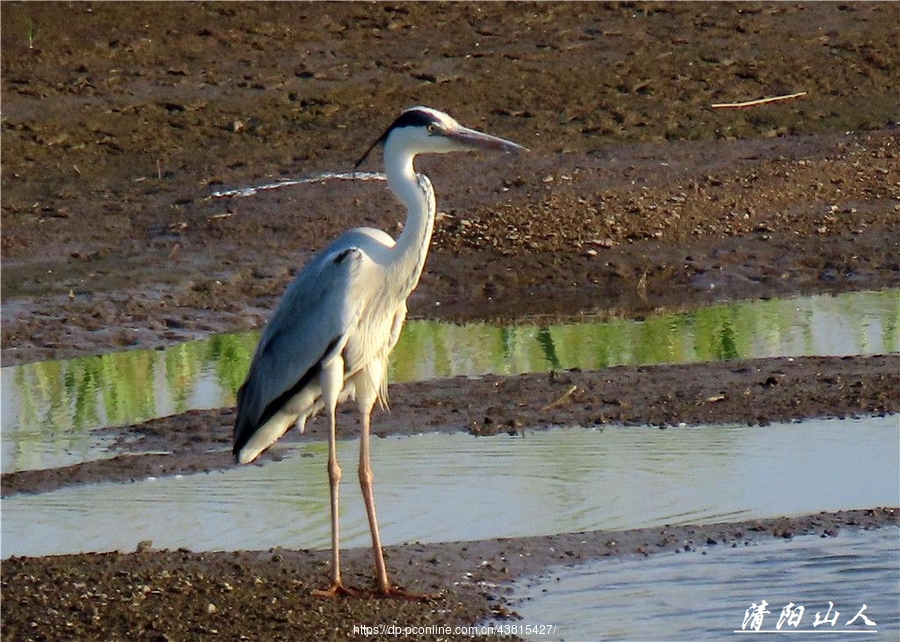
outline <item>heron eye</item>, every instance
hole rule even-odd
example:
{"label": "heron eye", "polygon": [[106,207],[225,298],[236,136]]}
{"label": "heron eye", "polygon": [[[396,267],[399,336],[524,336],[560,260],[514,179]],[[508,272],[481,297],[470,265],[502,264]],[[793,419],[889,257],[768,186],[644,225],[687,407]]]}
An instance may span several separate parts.
{"label": "heron eye", "polygon": [[437,126],[434,124],[431,124],[427,125],[426,129],[428,133],[433,134],[437,132]]}

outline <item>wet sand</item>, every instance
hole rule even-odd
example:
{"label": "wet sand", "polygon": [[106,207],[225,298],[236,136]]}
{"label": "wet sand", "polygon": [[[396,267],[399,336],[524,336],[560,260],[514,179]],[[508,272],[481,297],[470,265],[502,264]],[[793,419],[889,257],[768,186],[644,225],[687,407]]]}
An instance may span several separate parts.
{"label": "wet sand", "polygon": [[[360,223],[396,232],[402,216],[381,183],[345,183],[286,188],[247,198],[211,198],[212,191],[347,169],[400,108],[419,103],[443,108],[465,123],[530,146],[528,156],[422,159],[436,187],[440,214],[426,272],[410,303],[411,317],[457,320],[579,317],[583,314],[638,317],[659,309],[691,309],[716,301],[891,287],[900,285],[900,155],[895,71],[900,65],[897,4],[754,4],[478,5],[60,4],[2,3],[2,364],[154,346],[261,326],[292,276],[326,238]],[[293,639],[315,630],[317,639],[351,638],[353,624],[471,624],[506,609],[498,583],[566,561],[768,538],[897,524],[896,511],[874,509],[749,523],[388,548],[394,579],[412,589],[447,591],[433,603],[375,599],[323,601],[308,596],[327,577],[327,553],[298,551],[211,553],[165,551],[3,560],[3,634],[13,639]],[[479,434],[568,423],[741,423],[898,412],[898,357],[763,360],[393,385],[391,415],[377,417],[376,433],[465,430]],[[111,462],[3,476],[2,493],[39,492],[68,485],[226,467],[232,410],[192,412],[116,431],[141,439]],[[807,90],[802,98],[751,110],[712,110],[711,104]],[[368,582],[368,550],[346,553],[348,579],[358,586]],[[141,455],[142,449],[172,450],[172,455]]]}

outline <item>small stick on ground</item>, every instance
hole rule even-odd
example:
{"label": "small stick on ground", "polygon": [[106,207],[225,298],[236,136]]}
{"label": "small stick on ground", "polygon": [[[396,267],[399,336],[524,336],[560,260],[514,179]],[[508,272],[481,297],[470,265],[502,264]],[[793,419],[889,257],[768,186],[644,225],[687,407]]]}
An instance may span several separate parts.
{"label": "small stick on ground", "polygon": [[565,403],[568,398],[577,390],[577,386],[573,385],[561,396],[556,400],[548,404],[541,408],[542,412],[558,407],[564,403]]}
{"label": "small stick on ground", "polygon": [[710,105],[712,109],[736,109],[745,108],[782,101],[798,98],[807,95],[806,91],[791,94],[762,98],[745,102],[729,103],[718,103]]}

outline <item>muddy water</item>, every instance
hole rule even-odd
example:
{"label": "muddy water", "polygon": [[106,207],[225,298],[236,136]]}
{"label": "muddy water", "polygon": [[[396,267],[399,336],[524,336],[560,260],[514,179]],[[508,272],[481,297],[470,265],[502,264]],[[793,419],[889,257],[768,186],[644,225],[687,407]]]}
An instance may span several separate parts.
{"label": "muddy water", "polygon": [[[422,380],[460,375],[511,374],[569,368],[598,369],[621,364],[670,363],[775,356],[869,354],[899,351],[900,290],[715,305],[686,314],[659,315],[638,321],[628,319],[550,325],[528,324],[506,327],[477,324],[461,325],[415,321],[408,323],[393,356],[391,375],[393,381]],[[30,364],[2,369],[2,467],[4,471],[53,467],[104,456],[103,442],[91,432],[94,428],[135,422],[197,408],[223,407],[234,403],[234,393],[245,373],[258,336],[254,333],[215,336],[205,341],[181,344],[163,351],[137,350],[78,359]]]}
{"label": "muddy water", "polygon": [[[900,552],[900,531],[892,526],[873,531],[841,534],[833,538],[799,537],[789,542],[772,542],[735,550],[719,545],[701,547],[703,552],[655,555],[647,559],[613,560],[552,569],[545,576],[517,581],[512,605],[521,616],[519,636],[532,640],[634,640],[667,638],[680,640],[725,639],[740,633],[752,634],[752,620],[744,622],[747,610],[765,600],[767,604],[759,628],[759,632],[795,634],[805,633],[829,639],[895,639],[900,627],[900,569],[896,563]],[[777,628],[784,607],[790,604],[792,613],[803,607],[795,626],[785,621]],[[526,632],[524,625],[529,625],[545,635]],[[864,604],[866,609],[853,621]],[[815,625],[817,616],[825,622]]]}
{"label": "muddy water", "polygon": [[[661,525],[725,521],[900,503],[900,474],[895,463],[900,441],[897,416],[848,420],[815,420],[762,427],[720,426],[669,429],[608,427],[604,430],[573,428],[528,431],[524,437],[501,436],[476,438],[462,433],[383,438],[372,443],[383,543],[455,541]],[[130,484],[99,484],[74,487],[37,495],[18,495],[3,500],[2,555],[42,555],[75,551],[130,550],[148,538],[159,548],[189,547],[196,551],[267,548],[327,548],[330,540],[325,443],[307,443],[285,449],[286,458],[279,462],[184,477],[163,478]],[[356,443],[340,442],[340,458],[344,466],[342,533],[345,546],[368,545],[367,521],[355,480]]]}

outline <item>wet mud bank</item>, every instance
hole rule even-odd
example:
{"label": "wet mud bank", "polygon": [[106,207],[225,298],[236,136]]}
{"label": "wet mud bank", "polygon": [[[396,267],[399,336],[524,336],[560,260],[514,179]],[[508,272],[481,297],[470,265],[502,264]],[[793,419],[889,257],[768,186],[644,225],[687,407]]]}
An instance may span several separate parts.
{"label": "wet mud bank", "polygon": [[[533,151],[517,157],[423,158],[419,164],[436,186],[439,214],[425,275],[410,301],[411,317],[462,320],[603,314],[636,316],[659,308],[688,309],[714,301],[897,286],[900,281],[900,172],[894,73],[900,64],[894,3],[843,5],[557,4],[512,13],[500,5],[144,5],[126,11],[117,5],[3,4],[3,40],[2,357],[5,364],[160,345],[261,326],[292,276],[326,240],[355,225],[372,225],[396,234],[404,214],[381,183],[337,182],[280,189],[245,198],[212,198],[214,191],[348,169],[400,109],[418,103],[440,107],[467,123],[527,145]],[[747,110],[715,110],[712,104],[806,89],[803,98]]]}
{"label": "wet mud bank", "polygon": [[[574,155],[519,159],[510,170],[502,160],[486,159],[480,192],[460,182],[444,158],[430,173],[443,198],[425,274],[409,301],[411,318],[510,323],[520,319],[640,317],[659,310],[685,311],[716,302],[900,286],[900,138],[893,131],[867,135],[806,140],[649,144],[592,157]],[[262,327],[294,274],[326,240],[355,225],[372,225],[397,233],[402,216],[381,182],[359,185],[344,183],[285,188],[232,202],[195,197],[162,242],[122,253],[112,248],[84,253],[50,245],[45,252],[4,251],[2,358],[5,365],[138,347],[159,347],[214,334]],[[5,216],[4,239],[23,239],[59,224],[57,219],[33,220],[21,230]]]}
{"label": "wet mud bank", "polygon": [[[373,597],[353,600],[323,600],[310,594],[327,580],[328,551],[283,550],[197,553],[184,550],[131,552],[10,559],[3,561],[4,633],[16,639],[108,639],[111,634],[154,640],[267,638],[290,639],[315,630],[317,639],[342,640],[355,636],[353,626],[445,627],[471,626],[488,618],[518,618],[505,597],[512,580],[545,572],[548,567],[627,556],[647,556],[668,551],[694,556],[713,546],[742,547],[775,539],[784,541],[801,536],[833,537],[841,532],[900,526],[900,508],[876,508],[810,515],[694,526],[671,526],[623,531],[596,531],[536,537],[436,544],[410,544],[385,548],[385,556],[395,582],[410,590],[442,594],[431,601],[387,600]],[[370,586],[371,550],[351,549],[343,555],[344,577],[350,585],[363,588]],[[454,640],[452,633],[421,633],[410,637],[423,640]],[[365,639],[388,640],[397,636],[381,633]]]}

